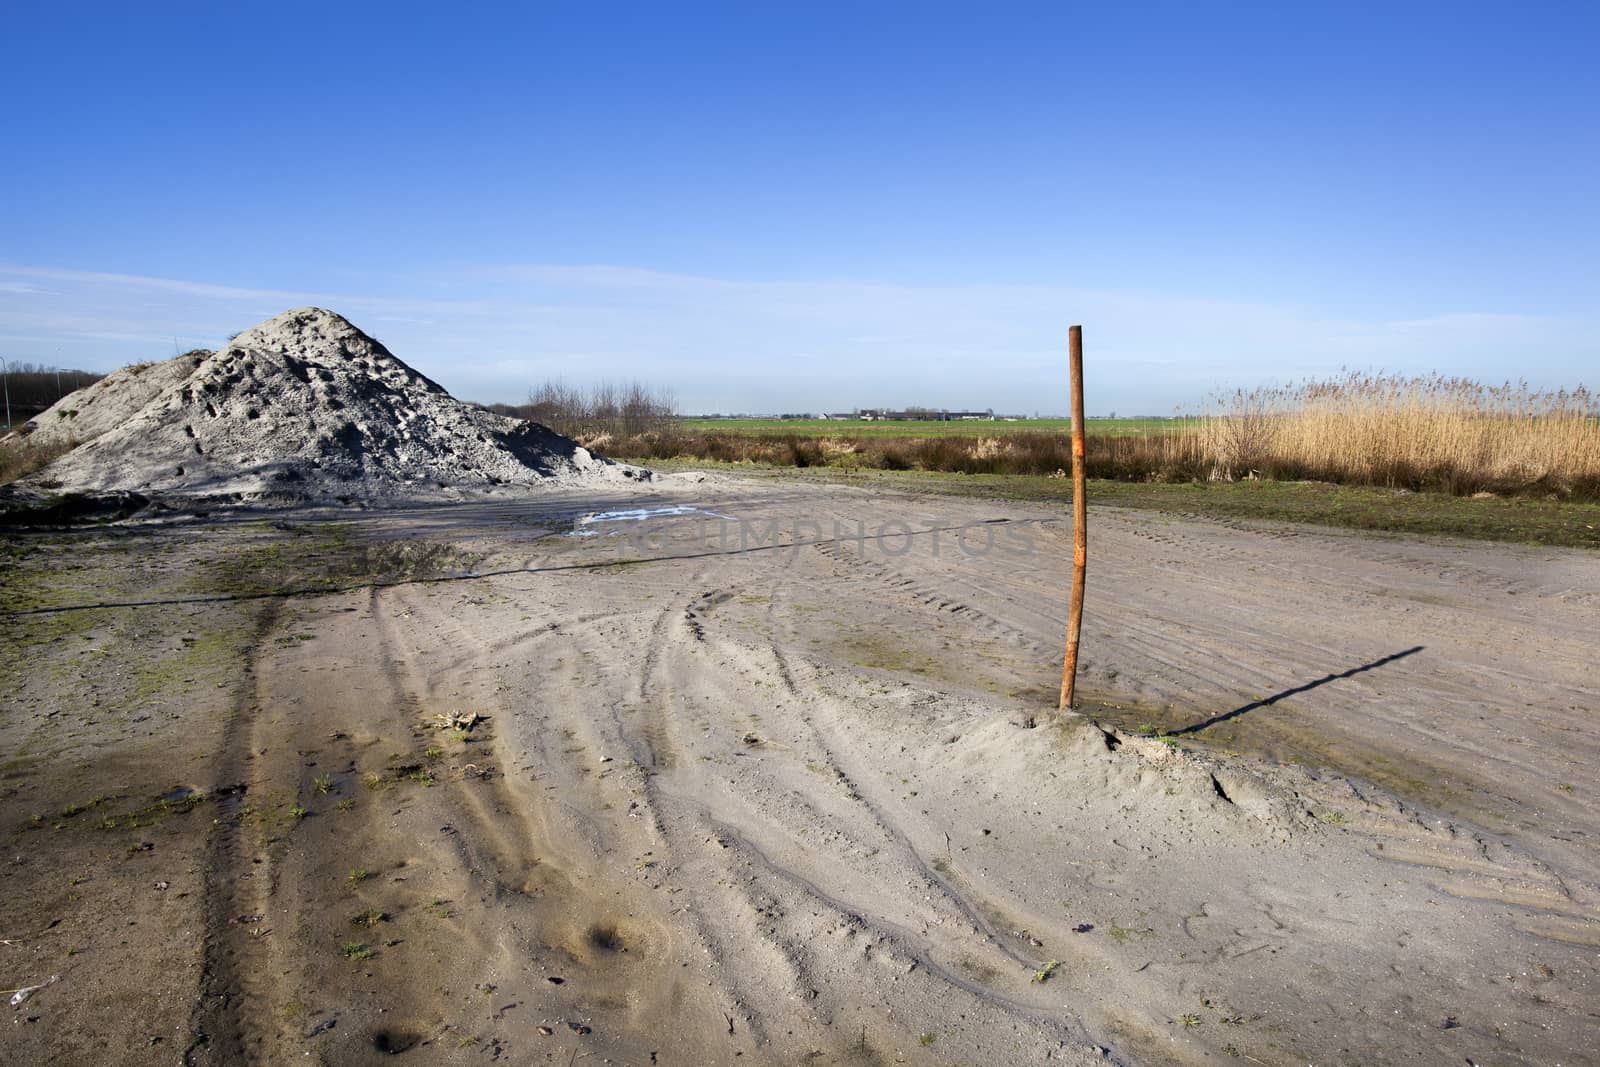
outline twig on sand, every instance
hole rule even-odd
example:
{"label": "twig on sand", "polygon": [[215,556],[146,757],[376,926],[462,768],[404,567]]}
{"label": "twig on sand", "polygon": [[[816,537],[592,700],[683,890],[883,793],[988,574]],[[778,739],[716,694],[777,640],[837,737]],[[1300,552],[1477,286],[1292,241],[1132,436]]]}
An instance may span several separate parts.
{"label": "twig on sand", "polygon": [[52,921],[45,926],[32,933],[17,936],[12,938],[0,939],[0,945],[14,945],[41,935],[55,928],[60,923],[59,919]]}

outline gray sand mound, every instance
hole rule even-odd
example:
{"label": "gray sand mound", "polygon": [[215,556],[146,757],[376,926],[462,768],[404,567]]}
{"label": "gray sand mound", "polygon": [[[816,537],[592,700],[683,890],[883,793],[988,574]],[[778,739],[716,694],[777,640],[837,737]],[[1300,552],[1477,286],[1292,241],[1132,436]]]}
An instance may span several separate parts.
{"label": "gray sand mound", "polygon": [[500,416],[455,399],[342,317],[324,309],[302,308],[284,313],[240,334],[219,352],[189,354],[161,364],[126,369],[60,402],[36,420],[35,440],[51,434],[85,442],[26,480],[30,487],[88,492],[131,490],[143,493],[356,500],[440,496],[579,482],[649,480],[650,472],[610,462],[538,424]]}

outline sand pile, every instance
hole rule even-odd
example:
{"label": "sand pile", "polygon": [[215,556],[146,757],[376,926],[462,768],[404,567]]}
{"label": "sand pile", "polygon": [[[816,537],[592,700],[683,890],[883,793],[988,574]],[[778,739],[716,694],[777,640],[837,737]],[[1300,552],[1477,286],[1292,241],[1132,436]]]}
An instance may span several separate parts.
{"label": "sand pile", "polygon": [[84,443],[26,480],[33,488],[94,492],[125,490],[143,493],[354,500],[441,496],[597,480],[649,480],[650,472],[613,463],[538,424],[507,418],[457,400],[342,317],[325,309],[303,308],[284,313],[240,334],[217,353],[190,353],[165,363],[127,369],[64,399],[36,420],[35,440],[62,438]]}

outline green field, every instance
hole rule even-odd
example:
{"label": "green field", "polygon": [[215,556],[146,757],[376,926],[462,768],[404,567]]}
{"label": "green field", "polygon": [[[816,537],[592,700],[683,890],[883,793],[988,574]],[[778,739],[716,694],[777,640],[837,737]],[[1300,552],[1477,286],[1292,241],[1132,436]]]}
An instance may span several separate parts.
{"label": "green field", "polygon": [[[1070,419],[1026,419],[1014,421],[945,421],[923,420],[893,421],[850,421],[807,419],[722,419],[682,418],[678,424],[681,432],[697,434],[717,433],[750,436],[772,436],[933,437],[940,436],[987,437],[1015,433],[1069,433],[1071,428]],[[1179,420],[1158,418],[1088,419],[1086,433],[1115,436],[1172,432],[1183,424]]]}

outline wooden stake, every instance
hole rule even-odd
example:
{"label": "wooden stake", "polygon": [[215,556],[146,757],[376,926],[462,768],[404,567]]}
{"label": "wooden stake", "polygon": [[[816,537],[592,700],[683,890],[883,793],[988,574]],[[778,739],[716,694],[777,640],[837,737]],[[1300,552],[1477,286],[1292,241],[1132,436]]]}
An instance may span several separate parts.
{"label": "wooden stake", "polygon": [[1086,455],[1085,444],[1081,325],[1072,325],[1069,330],[1069,353],[1072,423],[1073,528],[1074,552],[1068,628],[1058,711],[1064,711],[1073,705],[1086,577],[1087,544]]}

